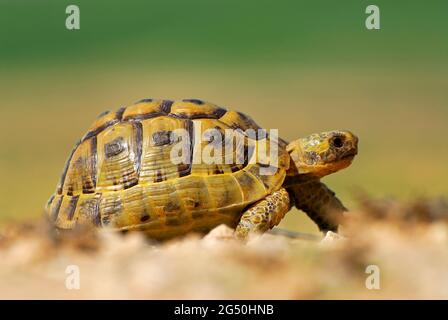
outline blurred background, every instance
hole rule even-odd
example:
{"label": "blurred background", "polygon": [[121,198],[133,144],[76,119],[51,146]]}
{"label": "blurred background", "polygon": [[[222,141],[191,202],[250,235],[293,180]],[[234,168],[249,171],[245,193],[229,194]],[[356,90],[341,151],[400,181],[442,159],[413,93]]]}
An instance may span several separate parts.
{"label": "blurred background", "polygon": [[[247,113],[265,128],[278,128],[281,136],[289,140],[314,132],[333,129],[348,129],[360,136],[360,153],[350,168],[324,179],[348,206],[356,206],[354,196],[360,189],[373,196],[405,198],[446,195],[448,191],[448,38],[448,1],[370,1],[228,0],[73,1],[57,0],[0,0],[0,109],[2,118],[0,160],[0,223],[40,217],[45,203],[54,190],[70,151],[99,113],[128,105],[142,98],[198,98]],[[305,216],[294,209],[283,223],[283,227],[310,232],[318,231]],[[65,10],[68,4],[77,4],[81,12],[81,30],[70,31],[65,28]],[[374,3],[381,9],[381,30],[367,30],[365,8]]]}

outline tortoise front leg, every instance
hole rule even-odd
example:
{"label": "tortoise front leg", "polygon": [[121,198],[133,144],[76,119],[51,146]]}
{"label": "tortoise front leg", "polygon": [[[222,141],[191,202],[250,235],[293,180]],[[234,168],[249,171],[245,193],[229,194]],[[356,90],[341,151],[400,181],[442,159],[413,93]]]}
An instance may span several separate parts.
{"label": "tortoise front leg", "polygon": [[282,219],[291,208],[289,194],[284,188],[283,188],[269,195],[265,198],[257,202],[244,212],[241,217],[235,233],[237,238],[243,240],[247,238],[250,233],[263,233],[279,224]]}
{"label": "tortoise front leg", "polygon": [[330,231],[337,232],[340,223],[343,218],[343,212],[348,211],[341,202],[335,195],[336,194],[324,184],[318,180],[315,180],[296,185],[287,189],[289,190],[297,208],[305,212],[319,227],[320,231],[325,232]]}

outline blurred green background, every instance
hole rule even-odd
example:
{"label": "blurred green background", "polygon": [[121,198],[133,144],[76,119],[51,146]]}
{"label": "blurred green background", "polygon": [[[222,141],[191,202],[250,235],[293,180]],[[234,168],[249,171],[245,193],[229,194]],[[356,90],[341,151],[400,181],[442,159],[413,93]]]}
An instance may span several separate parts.
{"label": "blurred green background", "polygon": [[[249,113],[262,127],[279,128],[281,137],[292,139],[314,132],[338,128],[353,130],[360,138],[360,154],[351,167],[325,179],[348,205],[354,205],[353,196],[357,190],[364,190],[374,196],[416,197],[446,195],[448,191],[448,134],[448,1],[383,1],[215,0],[86,1],[40,0],[0,0],[0,105],[2,118],[0,160],[0,222],[40,216],[45,202],[54,189],[70,149],[100,112],[130,104],[142,98],[199,98]],[[65,7],[77,3],[81,12],[81,30],[71,32],[65,28]],[[365,27],[365,8],[370,4],[377,4],[381,11],[381,30],[368,31]],[[283,224],[288,228],[316,231],[312,223],[294,210]]]}

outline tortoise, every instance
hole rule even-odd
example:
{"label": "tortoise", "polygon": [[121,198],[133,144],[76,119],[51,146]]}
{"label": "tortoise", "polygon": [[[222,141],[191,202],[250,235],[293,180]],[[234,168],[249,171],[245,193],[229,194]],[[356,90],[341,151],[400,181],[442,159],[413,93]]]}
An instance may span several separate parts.
{"label": "tortoise", "polygon": [[[186,99],[177,101],[156,99],[145,99],[114,112],[106,112],[99,116],[84,136],[76,144],[67,161],[55,193],[46,204],[45,211],[58,230],[71,229],[80,224],[86,223],[122,231],[142,231],[151,238],[159,240],[167,239],[193,232],[204,233],[223,223],[235,229],[235,236],[240,239],[247,239],[249,234],[262,233],[276,226],[294,205],[306,213],[323,232],[332,231],[336,232],[345,208],[335,194],[320,181],[322,177],[349,166],[357,153],[358,138],[349,131],[336,130],[313,134],[289,143],[258,126],[248,115],[196,99]],[[218,142],[233,147],[219,155],[216,148],[210,153],[216,160],[227,158],[223,161],[204,161],[200,153],[214,142]],[[201,128],[207,132],[216,132],[222,134],[203,139],[195,133]],[[177,155],[184,153],[182,162],[173,161],[174,148],[179,148]],[[226,133],[230,130],[234,135],[228,138]],[[184,137],[175,132],[187,132]],[[258,152],[263,148],[273,152]],[[277,157],[276,161],[271,161],[272,154]]]}

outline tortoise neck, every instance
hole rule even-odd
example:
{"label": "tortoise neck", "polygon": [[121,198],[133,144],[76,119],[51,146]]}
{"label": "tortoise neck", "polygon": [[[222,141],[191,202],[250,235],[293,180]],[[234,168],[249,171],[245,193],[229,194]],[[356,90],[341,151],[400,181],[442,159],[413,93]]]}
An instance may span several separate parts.
{"label": "tortoise neck", "polygon": [[313,175],[308,173],[309,174],[297,174],[291,175],[287,174],[283,183],[284,188],[289,188],[297,185],[312,181],[318,181],[319,179],[320,178]]}

